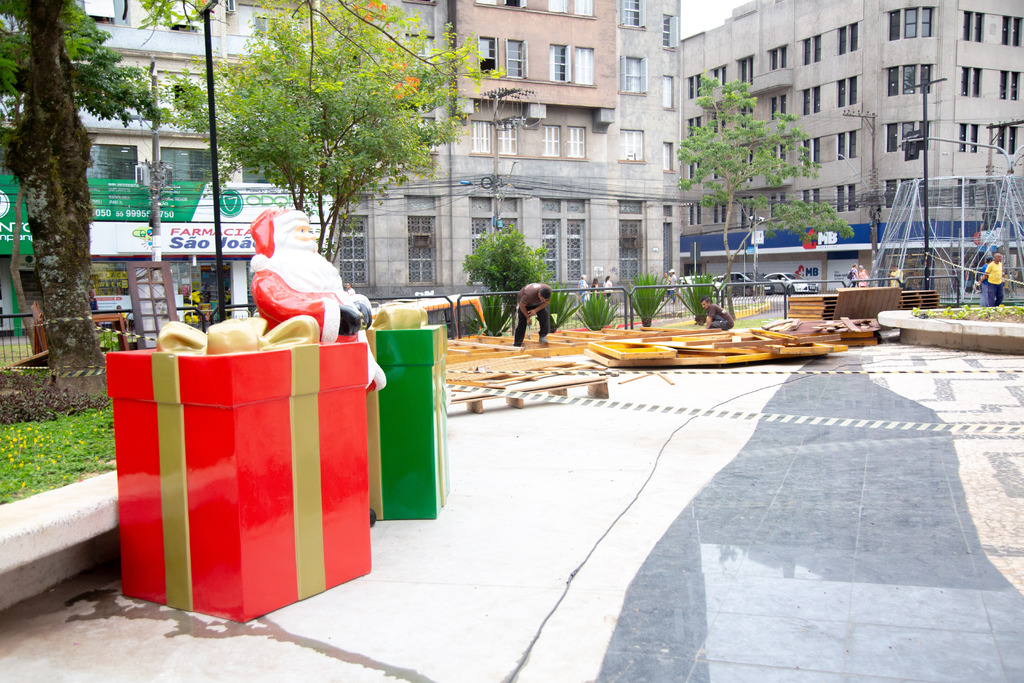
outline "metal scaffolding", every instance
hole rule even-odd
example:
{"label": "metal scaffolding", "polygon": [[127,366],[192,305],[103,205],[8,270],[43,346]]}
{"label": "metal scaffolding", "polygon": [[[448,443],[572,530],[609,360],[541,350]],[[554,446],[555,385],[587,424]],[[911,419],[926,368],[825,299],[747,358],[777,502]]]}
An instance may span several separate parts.
{"label": "metal scaffolding", "polygon": [[[928,179],[931,267],[930,289],[937,289],[944,300],[968,301],[976,293],[975,286],[979,270],[984,268],[986,256],[996,251],[1003,254],[1005,269],[1020,273],[1024,251],[1021,232],[1024,227],[1024,179],[1013,175],[971,177],[941,177]],[[900,183],[872,268],[871,278],[887,278],[895,269],[901,271],[905,289],[924,289],[924,255],[923,180],[914,179]]]}

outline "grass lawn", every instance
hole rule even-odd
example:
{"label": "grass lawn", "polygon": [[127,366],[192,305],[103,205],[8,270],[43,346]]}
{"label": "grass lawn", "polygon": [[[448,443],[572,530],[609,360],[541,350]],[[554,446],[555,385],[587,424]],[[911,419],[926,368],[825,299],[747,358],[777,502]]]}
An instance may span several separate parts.
{"label": "grass lawn", "polygon": [[112,407],[99,410],[94,409],[46,422],[24,422],[0,426],[0,504],[9,502],[48,490],[58,488],[115,469],[114,438]]}

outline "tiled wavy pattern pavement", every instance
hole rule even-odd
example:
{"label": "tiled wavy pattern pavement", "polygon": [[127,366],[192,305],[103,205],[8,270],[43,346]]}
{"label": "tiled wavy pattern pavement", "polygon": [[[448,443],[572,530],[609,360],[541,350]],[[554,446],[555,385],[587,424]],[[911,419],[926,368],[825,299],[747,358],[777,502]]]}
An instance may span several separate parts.
{"label": "tiled wavy pattern pavement", "polygon": [[[1024,681],[1024,597],[1019,593],[1024,540],[1023,478],[1024,446],[1019,438],[905,432],[763,422],[736,458],[715,477],[677,518],[639,571],[628,592],[598,680],[605,681],[852,681]],[[952,374],[944,375],[794,375],[770,400],[764,412],[932,422],[1024,421],[1024,379],[1017,374]],[[973,355],[971,359],[951,351],[878,347],[859,352],[862,367],[872,370],[944,367],[952,370],[1023,366],[1021,358]]]}

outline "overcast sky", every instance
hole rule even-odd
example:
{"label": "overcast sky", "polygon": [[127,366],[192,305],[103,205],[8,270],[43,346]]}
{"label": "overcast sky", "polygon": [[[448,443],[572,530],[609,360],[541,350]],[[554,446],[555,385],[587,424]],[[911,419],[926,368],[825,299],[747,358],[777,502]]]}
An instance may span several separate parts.
{"label": "overcast sky", "polygon": [[750,1],[751,0],[682,0],[682,15],[680,19],[680,37],[686,37],[720,26],[727,18],[731,17],[733,9]]}

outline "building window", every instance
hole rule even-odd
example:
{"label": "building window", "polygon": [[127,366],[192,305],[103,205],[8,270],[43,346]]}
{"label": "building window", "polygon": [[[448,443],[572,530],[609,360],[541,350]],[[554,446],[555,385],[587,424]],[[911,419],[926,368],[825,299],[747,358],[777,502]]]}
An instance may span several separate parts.
{"label": "building window", "polygon": [[1000,71],[1000,99],[1007,100],[1019,100],[1020,72]]}
{"label": "building window", "polygon": [[643,204],[641,201],[633,200],[621,200],[618,202],[619,208],[619,212],[625,214],[639,215],[642,214],[643,208]]}
{"label": "building window", "polygon": [[508,77],[515,78],[527,78],[527,59],[526,44],[524,41],[512,40],[506,40],[506,69]]}
{"label": "building window", "polygon": [[959,124],[959,138],[962,144],[958,147],[960,152],[968,152],[975,153],[978,151],[978,147],[974,145],[968,146],[966,142],[978,143],[979,139],[979,124]]}
{"label": "building window", "polygon": [[566,219],[566,256],[567,278],[569,282],[577,281],[584,275],[583,260],[583,242],[585,221],[581,219]]}
{"label": "building window", "polygon": [[711,74],[712,79],[718,80],[721,85],[727,82],[727,71],[726,66],[721,66],[716,68],[712,69]]}
{"label": "building window", "polygon": [[837,159],[849,159],[856,158],[857,154],[856,146],[857,144],[857,131],[851,131],[847,133],[839,133],[837,136]]}
{"label": "building window", "polygon": [[674,109],[674,78],[671,76],[663,76],[662,100],[663,108],[668,109]]}
{"label": "building window", "polygon": [[574,7],[574,13],[583,16],[593,16],[594,12],[594,0],[575,0]]}
{"label": "building window", "polygon": [[695,99],[699,91],[700,77],[698,74],[687,78],[687,96],[689,100]]}
{"label": "building window", "polygon": [[813,112],[818,114],[821,110],[821,86],[816,86],[811,89],[812,93],[812,98]]}
{"label": "building window", "polygon": [[620,133],[620,160],[641,161],[644,159],[643,148],[643,131],[639,130],[622,130]]}
{"label": "building window", "polygon": [[513,126],[508,128],[498,129],[499,153],[505,155],[518,155],[518,142],[517,137],[518,129]]}
{"label": "building window", "polygon": [[1018,148],[1018,127],[1014,126],[1004,127],[1000,127],[1000,131],[996,139],[996,145],[1011,153]]}
{"label": "building window", "polygon": [[934,33],[934,7],[922,7],[920,8],[909,8],[889,12],[889,41],[898,40],[902,37],[908,39],[919,37],[932,37]]}
{"label": "building window", "polygon": [[769,51],[769,58],[770,70],[774,70],[787,68],[787,56],[788,46],[780,46]]}
{"label": "building window", "polygon": [[787,113],[787,95],[784,94],[779,96],[771,98],[770,105],[771,114],[773,118],[776,113],[784,114]]}
{"label": "building window", "polygon": [[1002,26],[1002,45],[1008,46],[1021,47],[1022,17],[1004,16]]}
{"label": "building window", "polygon": [[644,4],[643,0],[620,0],[620,22],[622,26],[637,27],[644,26]]}
{"label": "building window", "polygon": [[575,48],[575,83],[583,85],[594,85],[594,50],[591,48]]}
{"label": "building window", "polygon": [[564,45],[550,45],[549,53],[550,55],[550,80],[558,82],[567,82],[569,78],[569,58],[568,47]]}
{"label": "building window", "polygon": [[808,65],[812,63],[812,42],[810,38],[803,40],[803,65]]}
{"label": "building window", "polygon": [[566,13],[568,12],[569,0],[549,0],[548,5],[549,3],[548,12]]}
{"label": "building window", "polygon": [[821,34],[813,36],[812,40],[813,46],[813,61],[816,63],[821,61],[822,57],[822,35]]}
{"label": "building window", "polygon": [[900,94],[900,67],[898,66],[887,68],[888,79],[887,96],[896,96]]}
{"label": "building window", "polygon": [[490,71],[497,68],[497,43],[495,38],[491,37],[482,37],[478,39],[478,44],[480,55],[480,69],[484,71]]}
{"label": "building window", "polygon": [[351,216],[347,227],[341,234],[338,250],[340,274],[344,283],[349,284],[367,284],[366,222],[366,216]]}
{"label": "building window", "polygon": [[542,219],[542,227],[541,246],[545,248],[546,252],[543,258],[545,264],[554,279],[558,280],[560,269],[559,249],[561,221],[560,219]]}
{"label": "building window", "polygon": [[647,88],[647,83],[646,72],[647,68],[646,59],[642,58],[626,57],[622,57],[620,62],[621,76],[620,88],[623,92],[640,93],[646,92]]}
{"label": "building window", "polygon": [[961,96],[981,97],[981,78],[982,70],[979,68],[963,67],[961,74]]}
{"label": "building window", "polygon": [[641,235],[642,220],[619,220],[619,279],[621,283],[627,282],[640,273]]}
{"label": "building window", "polygon": [[492,137],[491,126],[490,122],[476,121],[472,121],[472,153],[482,153],[491,154],[491,141]]}
{"label": "building window", "polygon": [[964,15],[962,39],[965,41],[983,42],[983,29],[984,13],[977,12],[965,11]]}
{"label": "building window", "polygon": [[179,182],[183,181],[192,182],[209,182],[211,175],[211,158],[210,151],[205,149],[160,148],[160,160],[171,168],[173,180]]}
{"label": "building window", "polygon": [[820,156],[821,146],[821,137],[810,138],[803,141],[803,145],[807,149],[810,160],[816,163],[820,163],[821,155]]}
{"label": "building window", "polygon": [[678,32],[678,18],[670,15],[663,15],[663,34],[662,39],[663,43],[663,47],[674,49],[678,46],[679,41]]}
{"label": "building window", "polygon": [[811,112],[811,89],[806,89],[801,91],[802,92],[803,106],[803,115],[809,115]]}
{"label": "building window", "polygon": [[556,157],[560,156],[560,127],[545,125],[543,128],[544,156],[551,157]]}
{"label": "building window", "polygon": [[837,82],[837,107],[846,107],[847,91],[847,83],[845,79],[842,79]]}
{"label": "building window", "polygon": [[898,180],[885,180],[885,206],[892,209],[897,191],[899,182]]}
{"label": "building window", "polygon": [[692,133],[692,129],[701,127],[702,123],[702,117],[696,117],[687,119],[687,126],[686,131],[688,135]]}
{"label": "building window", "polygon": [[670,172],[674,170],[674,147],[672,142],[663,142],[663,171]]}
{"label": "building window", "polygon": [[487,234],[488,226],[491,225],[492,218],[473,217],[471,222],[472,240],[472,246],[471,244],[472,253],[476,253],[482,239]]}
{"label": "building window", "polygon": [[408,280],[410,284],[433,284],[435,280],[435,263],[436,257],[435,234],[435,216],[407,216],[408,234],[408,265],[409,271]]}
{"label": "building window", "polygon": [[586,154],[585,143],[585,133],[586,129],[583,127],[568,126],[568,143],[567,156],[570,158],[585,158]]}
{"label": "building window", "polygon": [[753,56],[749,56],[738,60],[738,64],[740,75],[739,77],[741,81],[748,83],[753,83]]}
{"label": "building window", "polygon": [[916,65],[905,65],[903,68],[903,77],[902,94],[915,94],[918,83],[917,78],[917,69]]}

